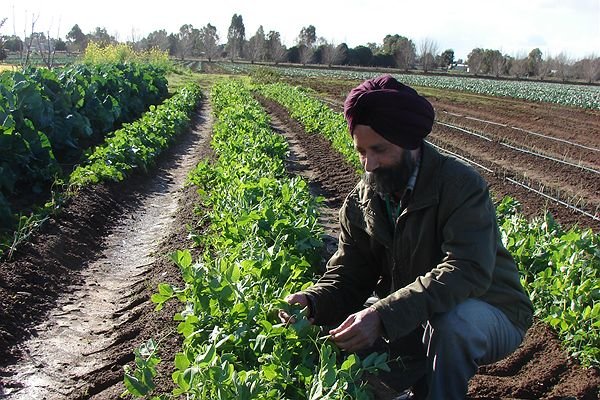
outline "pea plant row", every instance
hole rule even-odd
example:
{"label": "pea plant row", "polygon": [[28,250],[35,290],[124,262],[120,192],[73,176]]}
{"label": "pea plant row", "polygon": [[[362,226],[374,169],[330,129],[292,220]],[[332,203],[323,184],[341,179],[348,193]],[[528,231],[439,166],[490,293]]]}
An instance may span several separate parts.
{"label": "pea plant row", "polygon": [[[211,99],[216,120],[211,145],[217,155],[217,161],[200,163],[188,178],[198,191],[201,227],[190,233],[202,253],[194,259],[189,249],[178,250],[171,257],[180,269],[185,283],[184,288],[162,283],[152,299],[160,310],[166,301],[177,299],[182,302],[182,311],[175,316],[182,339],[182,347],[175,357],[172,377],[176,387],[172,393],[152,396],[157,370],[159,343],[150,340],[135,350],[135,368],[126,368],[124,382],[129,394],[160,399],[184,396],[189,399],[317,399],[370,398],[368,387],[361,380],[365,373],[389,369],[387,354],[372,353],[362,359],[355,355],[344,356],[319,328],[310,324],[303,309],[289,305],[282,300],[287,294],[303,289],[314,279],[322,245],[322,229],[317,222],[320,199],[312,196],[305,180],[287,175],[284,162],[289,149],[285,139],[271,130],[267,115],[245,85],[236,81],[222,81],[213,86]],[[276,315],[279,309],[294,315],[294,320],[283,324]]]}
{"label": "pea plant row", "polygon": [[[407,85],[455,90],[491,96],[514,98],[545,103],[552,103],[581,108],[600,109],[600,87],[537,81],[511,81],[459,76],[425,75],[393,73],[394,77]],[[366,80],[381,74],[380,72],[334,69],[262,66],[253,64],[218,62],[219,67],[231,73],[242,74],[250,74],[258,70],[267,70],[288,77],[304,77],[318,79],[327,79]]]}
{"label": "pea plant row", "polygon": [[[516,259],[524,285],[534,303],[536,316],[543,320],[556,330],[569,351],[585,365],[599,366],[600,357],[600,236],[589,229],[564,229],[548,214],[529,220],[522,215],[519,202],[506,196],[496,207],[504,243]],[[280,103],[289,111],[291,116],[301,122],[308,133],[319,133],[325,136],[339,152],[343,154],[351,165],[359,169],[359,163],[348,134],[343,115],[335,112],[305,89],[278,83],[260,86],[259,90],[264,95]]]}
{"label": "pea plant row", "polygon": [[[165,70],[148,63],[104,63],[100,64],[76,64],[58,69],[30,68],[20,72],[6,71],[0,74],[0,210],[0,235],[3,243],[31,217],[29,215],[14,215],[15,201],[22,207],[35,208],[36,205],[23,204],[24,199],[36,194],[41,197],[55,183],[67,180],[71,171],[68,167],[81,162],[93,146],[103,142],[104,138],[123,124],[133,122],[152,105],[160,104],[168,95]],[[0,248],[0,254],[5,249],[3,244]]]}

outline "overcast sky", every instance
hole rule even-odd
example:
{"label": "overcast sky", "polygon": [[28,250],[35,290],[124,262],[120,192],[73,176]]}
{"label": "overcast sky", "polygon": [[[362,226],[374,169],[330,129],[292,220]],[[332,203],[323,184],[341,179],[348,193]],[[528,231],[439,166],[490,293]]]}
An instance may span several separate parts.
{"label": "overcast sky", "polygon": [[310,25],[315,26],[317,35],[336,45],[344,42],[351,48],[371,42],[381,44],[387,34],[398,34],[412,39],[417,46],[425,38],[437,42],[440,53],[449,47],[455,51],[455,59],[465,58],[473,48],[479,47],[499,50],[504,54],[520,56],[537,47],[542,50],[543,58],[563,52],[571,58],[580,59],[591,54],[600,55],[600,0],[364,0],[298,0],[291,2],[271,0],[194,0],[141,1],[135,0],[100,0],[94,1],[54,0],[0,0],[0,18],[8,18],[0,33],[23,35],[25,29],[29,32],[32,15],[39,16],[35,31],[50,31],[51,35],[65,37],[74,24],[78,24],[84,33],[89,33],[101,26],[122,41],[143,37],[155,30],[164,29],[170,33],[178,31],[181,25],[188,23],[199,29],[209,23],[216,27],[221,42],[225,42],[233,14],[242,15],[247,39],[251,37],[261,24],[266,34],[271,30],[279,32],[285,45],[293,46],[301,29]]}

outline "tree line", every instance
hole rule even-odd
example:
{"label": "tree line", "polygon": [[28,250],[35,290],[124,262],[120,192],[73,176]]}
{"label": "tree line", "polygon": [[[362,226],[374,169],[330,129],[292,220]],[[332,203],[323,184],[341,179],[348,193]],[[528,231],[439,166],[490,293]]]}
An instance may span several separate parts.
{"label": "tree line", "polygon": [[[170,56],[183,60],[191,58],[202,58],[209,61],[218,60],[278,63],[308,64],[390,68],[400,69],[407,72],[417,70],[427,73],[456,71],[481,76],[508,77],[538,79],[579,80],[591,83],[600,80],[600,57],[591,55],[579,60],[571,59],[564,53],[544,56],[539,48],[534,48],[530,52],[512,56],[494,49],[474,48],[465,60],[455,58],[453,49],[440,50],[436,40],[426,38],[416,43],[411,39],[397,34],[385,36],[381,44],[369,43],[351,48],[346,43],[336,44],[317,36],[316,29],[312,24],[301,29],[293,46],[287,47],[282,43],[280,33],[273,30],[266,32],[261,24],[253,36],[247,37],[242,15],[234,14],[224,40],[220,36],[216,27],[211,24],[198,28],[190,24],[181,25],[178,32],[169,33],[164,29],[153,31],[145,37],[135,37],[134,32],[127,41],[138,50],[157,48],[168,52]],[[52,38],[49,32],[35,32],[33,22],[30,34],[23,39],[16,35],[0,36],[0,60],[7,56],[7,51],[28,54],[35,52],[44,55],[45,62],[58,51],[77,53],[83,51],[91,41],[102,45],[117,43],[118,39],[108,33],[105,28],[98,27],[90,33],[85,34],[77,24],[72,27],[64,39]]]}

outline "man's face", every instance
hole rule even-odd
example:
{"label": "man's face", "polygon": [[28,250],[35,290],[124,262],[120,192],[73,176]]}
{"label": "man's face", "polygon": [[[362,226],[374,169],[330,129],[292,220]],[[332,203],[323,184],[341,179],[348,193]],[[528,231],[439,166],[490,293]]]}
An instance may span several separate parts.
{"label": "man's face", "polygon": [[388,141],[367,125],[357,125],[354,129],[353,133],[354,147],[358,151],[361,163],[365,170],[364,181],[377,193],[381,196],[385,196],[389,194],[401,195],[404,191],[416,164],[410,150],[407,150]]}

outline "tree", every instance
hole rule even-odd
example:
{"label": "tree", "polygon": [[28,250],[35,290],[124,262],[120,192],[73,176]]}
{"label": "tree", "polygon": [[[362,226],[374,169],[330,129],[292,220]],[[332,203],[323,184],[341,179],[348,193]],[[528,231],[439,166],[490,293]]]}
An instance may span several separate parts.
{"label": "tree", "polygon": [[314,52],[314,48],[309,46],[305,44],[299,44],[298,47],[297,45],[298,49],[299,60],[302,65],[305,65],[309,63],[313,60]]}
{"label": "tree", "polygon": [[147,38],[142,40],[144,44],[144,48],[148,50],[153,49],[158,49],[162,51],[166,51],[170,49],[170,45],[168,37],[168,33],[163,29],[155,31],[148,34]]}
{"label": "tree", "polygon": [[434,40],[427,38],[423,38],[419,44],[419,56],[420,60],[424,73],[427,73],[431,68],[435,67],[435,59],[438,52],[438,44]]}
{"label": "tree", "polygon": [[298,45],[304,45],[307,47],[312,48],[315,43],[317,39],[316,34],[316,29],[312,24],[307,27],[303,27],[301,30],[297,41]]}
{"label": "tree", "polygon": [[485,51],[480,48],[474,48],[469,54],[467,58],[467,63],[469,66],[470,72],[477,76],[481,71],[484,59]]}
{"label": "tree", "polygon": [[[571,68],[572,62],[564,52],[560,52],[554,59],[553,68],[556,74],[563,82],[570,78],[571,74]],[[528,66],[529,64],[529,57],[528,59]]]}
{"label": "tree", "polygon": [[281,42],[280,36],[279,32],[274,31],[270,31],[267,35],[266,39],[267,43],[267,59],[273,61],[276,65],[283,60],[287,53],[287,49],[285,47]]}
{"label": "tree", "polygon": [[200,38],[205,55],[209,62],[218,55],[219,51],[219,44],[218,46],[219,37],[217,34],[217,28],[209,23],[206,26],[200,29]]}
{"label": "tree", "polygon": [[320,43],[318,48],[319,56],[320,63],[328,66],[329,67],[340,62],[340,54],[339,50],[341,50],[339,47],[332,43],[329,43],[321,37]]}
{"label": "tree", "polygon": [[595,82],[600,79],[600,57],[598,57],[594,54],[592,54],[582,60],[581,61],[583,72],[583,78],[589,83]]}
{"label": "tree", "polygon": [[[0,37],[0,60],[3,60],[7,58],[7,55],[5,49],[5,39],[4,37]],[[5,23],[7,19],[8,18],[2,18],[4,19],[0,20],[0,30],[2,27]]]}
{"label": "tree", "polygon": [[511,64],[510,73],[514,75],[518,79],[527,75],[527,57],[523,54],[519,54],[513,59]]}
{"label": "tree", "polygon": [[447,49],[440,55],[439,60],[439,65],[445,68],[447,68],[454,63],[454,50],[452,49]]}
{"label": "tree", "polygon": [[483,55],[483,59],[481,67],[481,72],[488,74],[492,74],[498,77],[502,69],[504,59],[502,55],[499,50],[485,49]]}
{"label": "tree", "polygon": [[22,39],[18,36],[14,35],[10,35],[12,36],[7,36],[3,37],[3,41],[5,50],[15,52],[21,52],[23,49],[24,44]]}
{"label": "tree", "polygon": [[78,25],[79,24],[75,24],[68,33],[66,37],[68,46],[70,44],[74,51],[83,51],[87,46],[88,41],[88,36],[82,32],[82,31]]}
{"label": "tree", "polygon": [[372,65],[373,56],[373,52],[371,48],[364,46],[358,46],[353,49],[354,61],[354,65],[364,66],[368,66]]}
{"label": "tree", "polygon": [[115,37],[111,35],[107,32],[106,28],[100,27],[96,27],[94,32],[88,36],[89,40],[94,42],[98,44],[98,45],[102,47],[117,43],[117,41]]}
{"label": "tree", "polygon": [[231,22],[228,32],[228,51],[232,62],[236,56],[237,57],[242,56],[242,48],[245,38],[245,28],[243,23],[243,19],[241,15],[233,14]]}
{"label": "tree", "polygon": [[255,35],[251,37],[248,41],[247,48],[247,55],[250,61],[253,63],[256,61],[264,61],[266,53],[266,40],[262,24],[260,25]]}
{"label": "tree", "polygon": [[406,37],[396,34],[394,35],[388,35],[384,38],[382,47],[378,53],[385,55],[391,55],[395,61],[396,66],[406,71],[413,67],[416,57],[416,52],[414,43]]}
{"label": "tree", "polygon": [[200,35],[200,31],[196,29],[190,24],[185,24],[180,27],[178,38],[178,54],[181,60],[183,60],[188,56],[198,55],[199,51]]}
{"label": "tree", "polygon": [[527,59],[528,71],[528,76],[537,76],[539,73],[540,64],[542,63],[542,51],[538,48],[534,48],[529,54]]}

